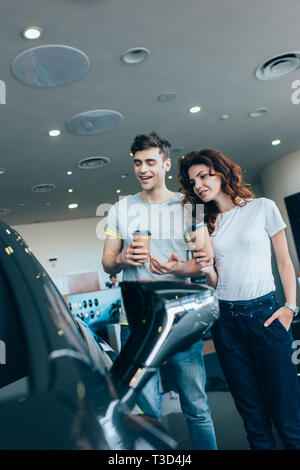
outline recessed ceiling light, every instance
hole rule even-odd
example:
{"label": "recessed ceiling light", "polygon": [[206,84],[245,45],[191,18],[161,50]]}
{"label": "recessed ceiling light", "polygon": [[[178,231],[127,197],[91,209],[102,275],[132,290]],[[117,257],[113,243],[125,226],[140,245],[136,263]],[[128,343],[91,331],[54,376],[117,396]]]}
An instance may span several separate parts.
{"label": "recessed ceiling light", "polygon": [[132,157],[133,157],[133,153],[131,151],[129,155]]}
{"label": "recessed ceiling light", "polygon": [[130,175],[127,173],[123,173],[125,174],[121,174],[121,178],[126,178]]}
{"label": "recessed ceiling light", "polygon": [[3,175],[6,171],[6,169],[2,168],[0,168],[0,175]]}
{"label": "recessed ceiling light", "polygon": [[276,139],[271,142],[273,146],[279,145],[281,142],[281,140],[277,139]]}
{"label": "recessed ceiling light", "polygon": [[69,190],[68,188],[68,192],[71,192],[69,193],[73,192],[73,190],[71,187]]}
{"label": "recessed ceiling light", "polygon": [[121,191],[122,190],[118,189],[117,188],[116,193],[121,193]]}
{"label": "recessed ceiling light", "polygon": [[67,170],[66,175],[71,175],[72,173],[72,171],[68,171]]}
{"label": "recessed ceiling light", "polygon": [[54,129],[49,131],[49,136],[54,137],[59,136],[61,133],[61,131],[57,129]]}
{"label": "recessed ceiling light", "polygon": [[41,36],[42,32],[42,29],[36,26],[29,26],[31,27],[26,27],[22,32],[22,34],[24,38],[34,40],[32,39],[37,39]]}
{"label": "recessed ceiling light", "polygon": [[121,56],[121,60],[127,64],[133,65],[134,64],[140,63],[144,61],[149,57],[150,51],[147,49],[143,47],[137,47],[128,50],[124,52]]}
{"label": "recessed ceiling light", "polygon": [[168,179],[172,179],[173,178],[171,174],[170,176],[169,174]]}
{"label": "recessed ceiling light", "polygon": [[69,210],[70,209],[74,209],[78,207],[78,204],[76,203],[72,203],[68,205]]}
{"label": "recessed ceiling light", "polygon": [[201,111],[201,107],[199,106],[194,106],[189,109],[189,113],[193,114],[198,113]]}
{"label": "recessed ceiling light", "polygon": [[221,120],[225,120],[229,118],[229,115],[227,114],[225,114],[220,117]]}
{"label": "recessed ceiling light", "polygon": [[268,108],[257,108],[257,109],[249,113],[248,116],[251,118],[256,118],[260,117],[268,112]]}

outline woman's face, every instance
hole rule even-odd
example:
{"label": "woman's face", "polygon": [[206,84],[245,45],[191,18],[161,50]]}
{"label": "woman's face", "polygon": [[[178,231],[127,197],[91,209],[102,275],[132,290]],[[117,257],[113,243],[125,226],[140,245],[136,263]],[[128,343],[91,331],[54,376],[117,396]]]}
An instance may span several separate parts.
{"label": "woman's face", "polygon": [[[210,175],[208,166],[204,164],[195,164],[190,167],[188,171],[189,178],[189,182],[192,187],[195,194],[205,203],[207,203],[213,200],[216,200],[221,193],[221,177],[218,175]],[[211,172],[214,173],[214,171]]]}

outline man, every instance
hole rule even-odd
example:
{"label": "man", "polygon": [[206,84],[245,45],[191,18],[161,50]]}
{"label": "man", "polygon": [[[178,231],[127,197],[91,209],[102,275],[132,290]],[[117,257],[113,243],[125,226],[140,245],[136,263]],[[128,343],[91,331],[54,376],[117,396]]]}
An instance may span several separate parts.
{"label": "man", "polygon": [[[186,243],[184,239],[182,196],[169,190],[165,183],[166,173],[171,169],[170,144],[156,133],[138,135],[134,140],[131,149],[133,157],[135,175],[141,186],[141,192],[124,198],[114,205],[108,213],[106,236],[102,261],[105,272],[115,274],[123,271],[123,280],[186,280],[190,277],[197,277],[199,272],[193,260],[188,260]],[[187,420],[192,448],[197,449],[216,449],[215,435],[205,392],[205,382],[206,378],[202,351],[203,341],[199,340],[189,350],[178,353],[168,360],[168,366],[176,383],[183,413]],[[160,399],[157,374],[148,383],[142,392],[151,404],[156,416],[160,417]],[[132,233],[136,230],[147,230],[151,232],[150,263],[140,263],[147,259],[148,253],[142,242],[132,242]],[[123,311],[120,318],[121,328],[121,342],[123,345],[130,333],[125,314]],[[149,413],[147,403],[143,410]],[[142,398],[140,404],[143,409]]]}
{"label": "man", "polygon": [[119,287],[119,282],[117,276],[114,274],[112,274],[109,276],[110,280],[109,288],[114,288]]}

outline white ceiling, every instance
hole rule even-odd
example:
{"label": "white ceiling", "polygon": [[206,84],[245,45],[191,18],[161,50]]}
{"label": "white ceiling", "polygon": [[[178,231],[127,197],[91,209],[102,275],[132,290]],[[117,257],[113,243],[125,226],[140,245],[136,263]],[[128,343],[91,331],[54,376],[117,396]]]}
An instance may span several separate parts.
{"label": "white ceiling", "polygon": [[[300,77],[300,70],[279,80],[259,81],[254,74],[256,67],[268,59],[285,52],[300,50],[300,2],[296,0],[190,0],[1,0],[0,59],[0,79],[6,83],[6,104],[0,104],[0,166],[8,171],[0,177],[0,208],[10,208],[10,214],[0,217],[11,224],[18,224],[95,217],[98,204],[116,202],[116,189],[120,188],[124,196],[140,189],[135,180],[129,155],[130,146],[135,135],[155,130],[170,141],[174,148],[183,147],[185,152],[204,146],[217,147],[247,170],[246,179],[254,184],[258,182],[261,169],[271,161],[300,147],[300,106],[292,103],[292,82]],[[49,89],[30,86],[18,81],[11,72],[12,60],[25,49],[46,44],[61,44],[78,48],[90,58],[90,69],[82,79],[68,85]],[[65,124],[75,114],[94,109],[111,109],[122,113],[124,120],[117,128],[106,133],[89,136],[73,135],[66,130]],[[128,65],[121,62],[120,55],[126,50],[138,46],[150,49],[150,57],[142,64]],[[77,160],[94,155],[106,156],[112,160],[110,165],[94,171],[77,169]],[[28,24],[42,27],[43,35],[39,40],[29,41],[21,37],[21,32]],[[54,183],[57,190],[44,194],[33,194],[29,188],[39,183]],[[248,113],[259,107],[268,107],[269,113],[257,119],[248,118]],[[157,96],[168,91],[176,92],[176,99],[162,104],[156,100]],[[173,180],[169,182],[170,189],[176,189],[176,162],[179,155],[173,155]],[[61,137],[50,138],[47,131],[53,128],[61,128]],[[202,111],[196,115],[188,114],[189,106],[200,104]],[[281,146],[273,147],[270,142],[277,137],[282,140]],[[66,207],[70,202],[77,202],[80,206],[73,211]],[[129,179],[120,179],[121,173],[130,173]],[[219,118],[224,114],[230,115],[226,121]],[[72,195],[66,191],[70,187],[75,189]],[[73,171],[72,176],[66,176],[67,169]]]}

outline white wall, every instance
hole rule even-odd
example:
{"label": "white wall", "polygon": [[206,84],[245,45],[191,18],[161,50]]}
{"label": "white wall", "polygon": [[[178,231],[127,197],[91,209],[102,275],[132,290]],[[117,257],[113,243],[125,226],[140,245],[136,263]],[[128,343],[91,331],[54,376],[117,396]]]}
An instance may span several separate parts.
{"label": "white wall", "polygon": [[[89,218],[85,219],[13,226],[23,237],[39,261],[47,271],[55,283],[62,294],[68,294],[69,292],[67,281],[67,275],[83,272],[98,271],[99,279],[101,288],[105,288],[105,282],[109,281],[109,276],[103,270],[101,262],[103,250],[104,241],[99,239],[99,227],[96,235],[96,228],[101,218]],[[54,268],[48,258],[58,258]],[[101,223],[101,232],[104,225],[105,223]]]}
{"label": "white wall", "polygon": [[[280,211],[287,226],[286,233],[291,257],[296,273],[300,271],[298,258],[290,224],[284,201],[284,197],[300,192],[300,150],[281,157],[264,168],[261,175],[261,179],[265,197],[266,197],[275,201]],[[300,293],[298,288],[298,303],[300,300]]]}

